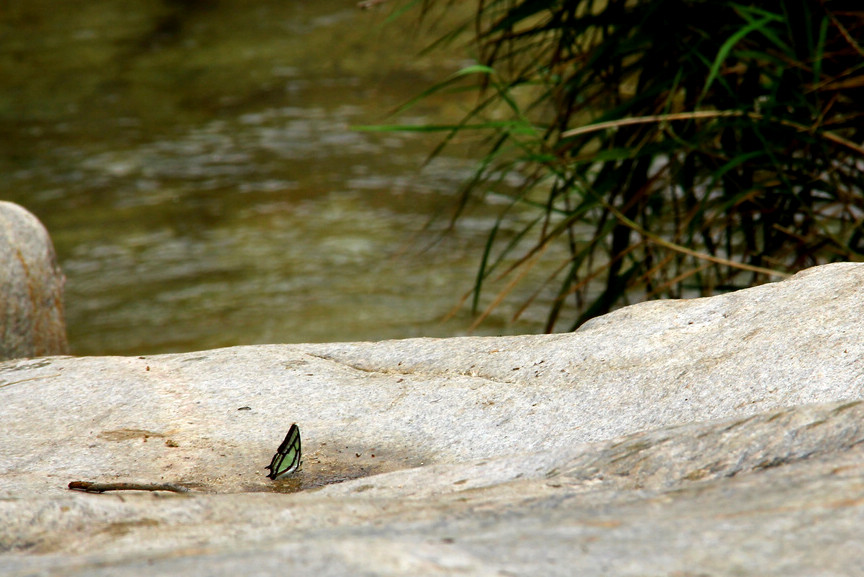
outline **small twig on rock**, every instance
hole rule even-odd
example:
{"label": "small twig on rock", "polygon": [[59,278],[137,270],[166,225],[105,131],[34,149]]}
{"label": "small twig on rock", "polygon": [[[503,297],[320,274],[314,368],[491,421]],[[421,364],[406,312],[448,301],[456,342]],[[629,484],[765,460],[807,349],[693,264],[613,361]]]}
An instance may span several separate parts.
{"label": "small twig on rock", "polygon": [[130,483],[121,482],[119,483],[100,483],[85,481],[74,481],[69,483],[68,488],[71,490],[75,490],[93,493],[101,493],[109,491],[126,491],[130,490],[145,491],[167,491],[179,493],[186,493],[190,490],[181,486],[170,484],[152,484]]}

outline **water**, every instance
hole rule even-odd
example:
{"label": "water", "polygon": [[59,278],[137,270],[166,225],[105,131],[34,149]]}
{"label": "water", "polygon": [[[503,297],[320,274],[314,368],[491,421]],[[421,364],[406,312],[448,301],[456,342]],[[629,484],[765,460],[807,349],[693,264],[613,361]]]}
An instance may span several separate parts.
{"label": "water", "polygon": [[[244,344],[360,340],[465,334],[472,320],[465,308],[445,323],[443,319],[473,282],[485,238],[499,208],[492,204],[474,207],[468,217],[443,237],[459,186],[474,165],[462,146],[424,167],[435,138],[409,133],[374,133],[351,130],[351,126],[390,122],[385,113],[465,64],[466,54],[458,49],[417,57],[425,40],[407,19],[385,27],[383,13],[360,11],[348,0],[263,0],[251,4],[237,0],[170,0],[135,3],[13,0],[0,15],[2,85],[0,93],[0,198],[17,202],[35,213],[50,230],[67,280],[66,307],[70,343],[75,354],[150,354]],[[512,308],[501,307],[474,334],[528,333],[542,330],[542,307],[512,323]],[[402,123],[454,121],[467,102],[444,98],[428,100],[398,119]]]}

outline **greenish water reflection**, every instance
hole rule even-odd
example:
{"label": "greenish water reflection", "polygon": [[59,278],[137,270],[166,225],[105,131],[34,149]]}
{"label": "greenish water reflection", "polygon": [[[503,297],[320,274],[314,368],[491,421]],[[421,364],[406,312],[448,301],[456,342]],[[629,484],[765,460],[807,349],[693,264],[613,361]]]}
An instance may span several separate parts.
{"label": "greenish water reflection", "polygon": [[[66,305],[70,339],[75,354],[143,354],[258,343],[358,340],[463,334],[471,320],[464,313],[443,324],[441,319],[471,284],[495,207],[478,207],[440,242],[433,242],[447,222],[446,216],[427,227],[431,215],[447,213],[459,184],[471,172],[471,160],[447,157],[419,170],[434,140],[408,134],[373,134],[350,131],[350,125],[382,122],[386,112],[463,64],[461,55],[415,58],[422,41],[406,22],[382,28],[383,15],[358,11],[349,0],[232,0],[97,1],[15,0],[1,13],[3,89],[0,93],[0,125],[5,135],[0,146],[0,198],[22,204],[40,217],[52,233],[67,280]],[[539,318],[508,324],[509,309],[502,309],[481,327],[479,335],[537,331],[543,327]],[[449,100],[424,103],[403,123],[458,116]]]}

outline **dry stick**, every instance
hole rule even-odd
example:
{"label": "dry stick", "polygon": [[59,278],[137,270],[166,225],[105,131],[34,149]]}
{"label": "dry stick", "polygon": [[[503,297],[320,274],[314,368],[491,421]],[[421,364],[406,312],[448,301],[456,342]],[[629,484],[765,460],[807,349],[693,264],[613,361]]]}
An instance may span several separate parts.
{"label": "dry stick", "polygon": [[[739,111],[696,111],[630,118],[593,124],[563,132],[560,137],[565,138],[617,127],[657,122],[706,118],[746,116],[753,119],[762,119],[763,115]],[[606,204],[607,208],[622,222],[644,235],[657,244],[696,258],[741,269],[775,276],[788,277],[789,274],[769,269],[732,261],[688,249],[649,233],[630,220],[610,205]],[[853,150],[864,156],[864,148],[832,133],[824,132],[823,137]],[[497,299],[484,311],[479,320],[472,324],[473,329],[499,304],[503,297],[512,290],[514,283],[511,282],[499,295]],[[469,290],[454,308],[445,316],[444,321],[453,317],[473,292]],[[810,130],[805,126],[779,119],[779,123],[804,131]]]}
{"label": "dry stick", "polygon": [[[670,121],[725,117],[746,117],[756,120],[764,119],[763,115],[751,112],[737,111],[695,111],[689,112],[675,113],[629,118],[592,124],[563,132],[560,137],[566,138],[611,128],[641,124]],[[860,155],[864,156],[864,147],[830,132],[822,132],[821,137],[852,150]],[[812,130],[801,124],[781,119],[774,119],[780,124],[791,127],[803,132],[808,132]]]}
{"label": "dry stick", "polygon": [[491,314],[513,289],[518,283],[531,269],[538,261],[548,246],[547,244],[528,260],[523,262],[523,270],[518,274],[501,290],[493,301],[469,327],[469,332],[474,330]]}
{"label": "dry stick", "polygon": [[101,493],[109,491],[126,491],[130,490],[143,491],[166,491],[180,493],[188,493],[189,489],[181,486],[170,484],[146,484],[119,482],[117,483],[100,483],[85,481],[74,481],[69,483],[68,488],[71,490],[75,490],[93,493]]}
{"label": "dry stick", "polygon": [[837,20],[836,16],[832,12],[828,12],[828,15],[834,25],[839,29],[841,33],[847,41],[860,55],[864,56],[864,50],[861,45],[857,42],[855,40],[845,27]]}
{"label": "dry stick", "polygon": [[[457,314],[477,288],[473,288],[464,293],[463,295],[456,304],[441,320],[442,323],[447,322]],[[498,276],[495,280],[500,280],[506,276],[510,272],[529,261],[531,257],[523,257],[513,265],[506,271]],[[487,309],[483,314],[481,321],[492,311]],[[536,250],[544,251],[548,245],[546,242],[541,248]],[[469,326],[469,331],[475,328],[476,323]],[[513,288],[508,284],[508,288],[503,289],[509,292]],[[518,277],[521,278],[523,274]]]}
{"label": "dry stick", "polygon": [[566,138],[592,132],[603,130],[609,128],[666,121],[697,119],[701,118],[730,117],[742,116],[748,114],[741,111],[698,111],[692,112],[675,113],[628,118],[592,124],[566,131],[561,134],[561,138]]}
{"label": "dry stick", "polygon": [[[561,136],[565,138],[615,127],[666,121],[724,117],[738,117],[745,116],[756,120],[764,118],[760,114],[737,111],[697,111],[693,112],[675,113],[631,118],[605,122],[585,126],[564,132]],[[677,244],[665,240],[644,230],[636,223],[625,216],[609,204],[604,202],[607,209],[615,215],[617,219],[657,244],[696,258],[728,266],[774,276],[786,277],[790,275],[777,271],[761,267],[739,263],[689,249]],[[864,148],[829,132],[824,132],[821,136],[836,143],[847,147],[864,156]],[[779,123],[804,131],[810,130],[805,126],[781,119]]]}
{"label": "dry stick", "polygon": [[603,201],[604,206],[621,222],[625,224],[632,229],[657,244],[666,248],[683,253],[701,260],[704,260],[731,267],[764,274],[771,276],[787,277],[791,276],[790,274],[770,269],[733,261],[710,255],[702,252],[696,251],[666,240],[654,234],[650,233],[609,204]]}
{"label": "dry stick", "polygon": [[539,297],[543,289],[553,280],[566,268],[571,265],[573,259],[565,259],[553,272],[549,274],[544,282],[538,288],[523,304],[514,314],[511,318],[511,322],[517,321],[528,307]]}
{"label": "dry stick", "polygon": [[687,278],[704,270],[711,266],[711,262],[706,262],[701,266],[684,272],[657,287],[649,296],[653,296],[659,293],[677,283],[681,282]]}

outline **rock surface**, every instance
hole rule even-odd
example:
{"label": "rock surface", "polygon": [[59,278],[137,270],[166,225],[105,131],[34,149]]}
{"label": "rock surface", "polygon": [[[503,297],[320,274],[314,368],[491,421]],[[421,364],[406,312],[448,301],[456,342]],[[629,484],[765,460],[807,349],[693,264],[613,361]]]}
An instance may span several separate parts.
{"label": "rock surface", "polygon": [[57,264],[52,242],[46,230],[36,217],[18,205],[10,202],[0,201],[0,360],[63,354],[68,352],[63,304],[63,288],[65,279]]}
{"label": "rock surface", "polygon": [[[48,358],[0,363],[0,574],[7,575],[328,575],[864,575],[861,529],[864,510],[864,265],[844,263],[814,268],[782,282],[706,299],[646,302],[599,318],[572,334],[534,336],[243,347],[145,358]],[[273,483],[263,470],[291,423],[297,421],[303,433],[304,467],[295,477]],[[182,494],[137,491],[90,494],[66,490],[69,481],[171,483],[191,490]]]}

